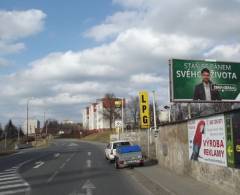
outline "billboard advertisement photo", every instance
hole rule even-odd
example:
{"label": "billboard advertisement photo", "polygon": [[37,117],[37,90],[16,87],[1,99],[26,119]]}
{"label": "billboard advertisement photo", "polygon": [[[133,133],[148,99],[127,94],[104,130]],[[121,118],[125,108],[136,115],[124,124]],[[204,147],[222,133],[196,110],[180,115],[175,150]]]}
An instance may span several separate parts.
{"label": "billboard advertisement photo", "polygon": [[170,95],[171,101],[176,102],[240,102],[240,63],[234,62],[230,62],[198,60],[170,59]]}
{"label": "billboard advertisement photo", "polygon": [[197,161],[202,162],[223,166],[227,166],[226,148],[225,131],[225,119],[223,114],[220,115],[188,121],[188,131],[189,153],[189,159]]}

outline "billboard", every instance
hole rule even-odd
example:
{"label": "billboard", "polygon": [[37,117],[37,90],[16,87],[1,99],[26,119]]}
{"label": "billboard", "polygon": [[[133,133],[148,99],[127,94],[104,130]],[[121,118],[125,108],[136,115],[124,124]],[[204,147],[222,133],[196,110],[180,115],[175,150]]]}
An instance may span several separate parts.
{"label": "billboard", "polygon": [[174,59],[170,59],[170,97],[171,101],[176,102],[236,102],[240,102],[240,63],[232,62],[194,60]]}
{"label": "billboard", "polygon": [[240,168],[240,124],[239,120],[240,116],[240,112],[238,111],[239,112],[234,112],[225,114],[226,134],[227,161],[229,167],[238,168]]}
{"label": "billboard", "polygon": [[149,103],[149,99],[148,92],[146,91],[140,91],[139,94],[139,98],[140,114],[140,124],[141,128],[150,128],[150,120]]}
{"label": "billboard", "polygon": [[197,119],[188,121],[188,131],[189,153],[189,159],[197,161],[202,162],[224,166],[227,166],[226,148],[225,129],[225,119],[223,114],[218,115],[206,118]]}

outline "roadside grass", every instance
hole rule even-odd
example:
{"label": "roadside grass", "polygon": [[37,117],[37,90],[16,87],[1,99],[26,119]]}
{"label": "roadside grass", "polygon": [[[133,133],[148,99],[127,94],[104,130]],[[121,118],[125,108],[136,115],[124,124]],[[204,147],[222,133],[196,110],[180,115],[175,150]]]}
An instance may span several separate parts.
{"label": "roadside grass", "polygon": [[105,131],[91,134],[82,138],[82,140],[89,141],[94,141],[104,143],[108,143],[110,139],[110,134],[114,133],[112,132],[114,131],[111,131],[107,130],[109,131]]}
{"label": "roadside grass", "polygon": [[15,144],[17,143],[17,139],[8,139],[6,144],[7,146],[6,151],[5,148],[5,140],[3,139],[1,140],[0,141],[0,156],[8,155],[14,153],[15,151]]}

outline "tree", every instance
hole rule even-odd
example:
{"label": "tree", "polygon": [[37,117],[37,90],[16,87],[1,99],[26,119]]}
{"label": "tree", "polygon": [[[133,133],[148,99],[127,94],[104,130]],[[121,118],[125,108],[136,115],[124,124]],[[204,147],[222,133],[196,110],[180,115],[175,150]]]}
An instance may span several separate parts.
{"label": "tree", "polygon": [[18,128],[19,136],[22,137],[24,136],[24,133],[21,127]]}
{"label": "tree", "polygon": [[140,115],[139,110],[139,98],[138,96],[132,97],[134,96],[130,97],[130,99],[127,105],[127,112],[128,110],[130,120],[133,121],[133,129],[135,129],[139,127],[139,117],[140,119],[139,113]]}
{"label": "tree", "polygon": [[1,123],[0,124],[0,141],[2,139],[3,135],[3,131]]}
{"label": "tree", "polygon": [[57,120],[53,119],[48,119],[45,123],[43,127],[43,132],[45,133],[47,129],[47,131],[48,133],[53,134],[57,134],[60,126]]}
{"label": "tree", "polygon": [[120,101],[120,99],[116,98],[114,94],[112,93],[108,93],[110,94],[105,94],[104,98],[103,99],[103,111],[102,115],[103,113],[103,118],[109,121],[109,126],[111,131],[112,129],[112,125],[115,120],[116,119],[121,118],[120,111],[122,109],[115,106],[115,101]]}
{"label": "tree", "polygon": [[5,133],[7,134],[7,138],[16,138],[18,135],[18,130],[16,126],[12,123],[12,120],[9,120],[9,121],[6,125],[4,129]]}

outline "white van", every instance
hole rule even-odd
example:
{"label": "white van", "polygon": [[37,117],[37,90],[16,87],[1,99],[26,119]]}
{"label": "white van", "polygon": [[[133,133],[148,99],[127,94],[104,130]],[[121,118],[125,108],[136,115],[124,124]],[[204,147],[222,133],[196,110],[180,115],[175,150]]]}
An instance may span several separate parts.
{"label": "white van", "polygon": [[129,141],[123,140],[119,140],[117,141],[113,141],[108,144],[107,145],[105,149],[105,156],[107,160],[114,161],[115,159],[116,151],[117,147],[122,146],[124,146],[131,145]]}

